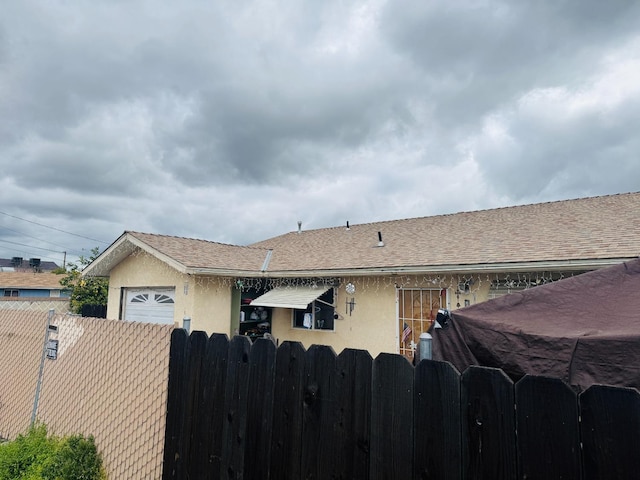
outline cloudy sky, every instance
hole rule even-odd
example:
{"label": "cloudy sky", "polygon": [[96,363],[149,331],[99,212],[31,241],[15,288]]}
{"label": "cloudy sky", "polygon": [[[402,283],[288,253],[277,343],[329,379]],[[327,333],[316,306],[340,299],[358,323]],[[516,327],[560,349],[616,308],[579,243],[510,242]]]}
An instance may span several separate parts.
{"label": "cloudy sky", "polygon": [[4,0],[0,18],[0,257],[37,257],[62,263],[63,255],[89,254],[92,247],[104,248],[126,230],[192,237],[237,244],[247,244],[297,229],[298,219],[308,229],[430,215],[640,190],[640,2],[616,0],[539,1],[331,0],[183,0],[179,2],[156,0]]}

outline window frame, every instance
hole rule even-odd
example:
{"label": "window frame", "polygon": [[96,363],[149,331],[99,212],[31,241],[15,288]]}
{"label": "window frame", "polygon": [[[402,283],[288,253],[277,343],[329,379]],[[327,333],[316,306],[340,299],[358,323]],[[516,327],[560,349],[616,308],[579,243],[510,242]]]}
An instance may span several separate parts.
{"label": "window frame", "polygon": [[[337,297],[336,287],[331,287],[325,292],[309,304],[306,310],[292,309],[291,320],[291,328],[298,330],[325,332],[334,332],[335,328]],[[327,317],[322,320],[324,323],[329,318],[331,324],[330,328],[317,327],[318,322],[317,313],[322,312],[324,308]],[[311,327],[304,327],[304,316],[311,313]]]}

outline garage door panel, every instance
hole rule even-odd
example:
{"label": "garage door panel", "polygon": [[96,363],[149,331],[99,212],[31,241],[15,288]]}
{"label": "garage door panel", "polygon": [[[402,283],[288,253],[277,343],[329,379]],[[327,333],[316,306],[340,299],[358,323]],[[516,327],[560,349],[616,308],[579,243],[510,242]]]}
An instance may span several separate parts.
{"label": "garage door panel", "polygon": [[125,311],[124,320],[129,321],[135,321],[147,323],[174,324],[174,306],[175,290],[171,289],[150,289],[127,289],[125,297]]}

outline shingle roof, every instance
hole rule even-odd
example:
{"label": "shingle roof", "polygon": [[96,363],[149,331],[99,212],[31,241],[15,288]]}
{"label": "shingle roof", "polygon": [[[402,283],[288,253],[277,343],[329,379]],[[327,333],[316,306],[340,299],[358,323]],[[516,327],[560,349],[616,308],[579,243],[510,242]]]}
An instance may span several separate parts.
{"label": "shingle roof", "polygon": [[16,289],[20,288],[29,289],[61,289],[60,280],[65,276],[51,273],[16,272],[0,272],[0,288],[12,288]]}
{"label": "shingle roof", "polygon": [[[268,271],[298,271],[414,267],[431,267],[461,265],[474,265],[630,258],[640,256],[640,193],[630,193],[443,215],[363,224],[290,233],[253,244],[253,247],[274,249]],[[378,231],[385,245],[378,248]]]}
{"label": "shingle roof", "polygon": [[[36,259],[22,259],[19,266],[14,264],[12,259],[0,258],[0,268],[19,268],[27,270],[33,270],[34,267],[30,264],[31,261]],[[55,262],[49,261],[42,261],[38,259],[39,263],[38,268],[41,271],[49,271],[54,270],[59,267]]]}
{"label": "shingle roof", "polygon": [[267,255],[267,249],[232,245],[197,239],[127,231],[83,270],[83,275],[106,276],[114,266],[137,250],[141,249],[167,263],[184,273],[202,273],[240,275],[247,272],[256,272],[260,270]]}
{"label": "shingle roof", "polygon": [[[185,271],[214,274],[279,275],[330,275],[338,272],[365,273],[369,270],[386,272],[401,271],[449,271],[478,268],[503,268],[506,264],[515,267],[575,262],[575,269],[630,259],[640,255],[640,193],[621,194],[443,215],[378,222],[289,233],[246,246],[237,246],[201,240],[127,231],[88,268],[88,275],[106,275],[113,266],[130,253],[134,242]],[[378,246],[380,232],[384,246]],[[267,259],[267,269],[262,271]]]}
{"label": "shingle roof", "polygon": [[255,271],[260,269],[265,259],[266,249],[232,245],[203,240],[135,232],[126,232],[130,235],[142,241],[154,249],[178,262],[188,268],[199,269],[215,268],[220,269]]}

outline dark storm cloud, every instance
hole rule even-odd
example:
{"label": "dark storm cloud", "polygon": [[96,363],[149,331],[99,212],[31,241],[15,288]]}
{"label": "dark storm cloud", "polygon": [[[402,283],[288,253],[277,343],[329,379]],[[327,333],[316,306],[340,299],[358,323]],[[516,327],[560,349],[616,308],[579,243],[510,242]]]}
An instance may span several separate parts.
{"label": "dark storm cloud", "polygon": [[[600,109],[583,112],[579,115],[539,115],[534,112],[528,112],[526,107],[512,113],[506,120],[508,139],[494,142],[483,139],[476,150],[477,159],[486,178],[493,179],[492,184],[497,191],[518,201],[535,199],[541,192],[553,198],[567,198],[614,192],[637,191],[640,177],[640,140],[634,133],[640,123],[640,99],[635,100],[607,112]],[[540,108],[557,109],[562,112],[570,109],[571,98],[563,102],[560,98],[542,99]]]}
{"label": "dark storm cloud", "polygon": [[[0,166],[5,173],[0,182],[0,203],[15,213],[72,231],[92,231],[94,238],[113,240],[126,229],[192,236],[233,243],[248,243],[297,228],[298,219],[308,228],[418,216],[580,196],[639,190],[638,152],[640,63],[639,6],[634,2],[385,1],[308,2],[232,1],[206,2],[13,1],[4,4],[0,21]],[[82,248],[83,240],[74,238],[72,243]]]}
{"label": "dark storm cloud", "polygon": [[589,67],[608,47],[636,34],[640,5],[633,1],[599,2],[510,2],[495,0],[484,2],[422,2],[404,1],[387,4],[382,29],[399,52],[410,57],[423,71],[424,79],[432,85],[433,100],[437,107],[437,114],[452,128],[472,123],[480,116],[530,88],[554,86],[558,84],[574,84],[589,71]]}

